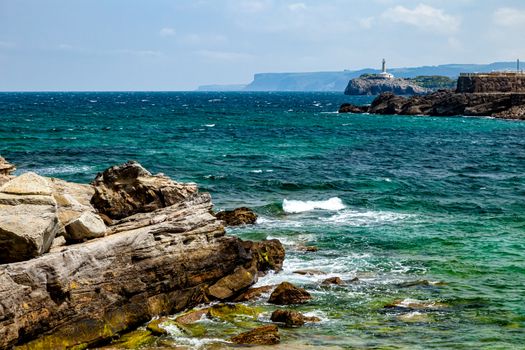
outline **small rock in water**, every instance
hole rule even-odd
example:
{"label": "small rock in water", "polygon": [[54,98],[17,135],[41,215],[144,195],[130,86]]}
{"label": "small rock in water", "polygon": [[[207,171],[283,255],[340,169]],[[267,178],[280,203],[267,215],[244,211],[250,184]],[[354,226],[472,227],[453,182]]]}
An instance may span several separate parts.
{"label": "small rock in water", "polygon": [[176,322],[183,325],[186,325],[194,323],[198,321],[204,316],[208,314],[209,310],[207,307],[206,309],[196,310],[191,311],[180,316],[175,319]]}
{"label": "small rock in water", "polygon": [[252,269],[248,270],[243,267],[238,267],[232,274],[224,277],[211,286],[208,291],[209,295],[213,298],[221,300],[225,300],[230,298],[240,291],[250,286],[257,281],[257,269]]}
{"label": "small rock in water", "polygon": [[316,246],[308,245],[298,245],[297,248],[297,250],[304,252],[316,252],[320,249]]}
{"label": "small rock in water", "polygon": [[276,322],[283,323],[290,327],[297,326],[302,326],[306,322],[318,322],[321,320],[316,317],[308,317],[296,311],[290,310],[275,310],[271,316],[271,321]]}
{"label": "small rock in water", "polygon": [[233,301],[238,302],[250,301],[256,299],[260,297],[265,293],[269,292],[275,287],[273,286],[261,286],[263,287],[251,288],[249,289],[234,299]]}
{"label": "small rock in water", "polygon": [[233,210],[227,211],[221,211],[216,214],[216,218],[223,221],[225,226],[235,226],[255,224],[257,219],[257,215],[250,209],[245,207],[241,207]]}
{"label": "small rock in water", "polygon": [[325,285],[343,285],[345,284],[340,277],[331,277],[333,278],[328,278],[323,281],[322,284]]}
{"label": "small rock in water", "polygon": [[280,343],[280,336],[278,331],[278,327],[274,325],[269,325],[254,329],[248,332],[242,333],[238,335],[231,338],[231,342],[238,344],[268,345],[272,345]]}
{"label": "small rock in water", "polygon": [[293,272],[294,274],[305,275],[320,275],[327,274],[324,272],[319,270],[311,269],[306,269],[302,270],[297,270]]}
{"label": "small rock in water", "polygon": [[353,278],[348,282],[352,283],[356,283],[360,281],[358,277],[355,277]]}
{"label": "small rock in water", "polygon": [[281,305],[302,304],[307,302],[313,298],[311,296],[305,289],[297,287],[292,284],[288,282],[283,282],[276,288],[269,298],[268,302],[274,304]]}

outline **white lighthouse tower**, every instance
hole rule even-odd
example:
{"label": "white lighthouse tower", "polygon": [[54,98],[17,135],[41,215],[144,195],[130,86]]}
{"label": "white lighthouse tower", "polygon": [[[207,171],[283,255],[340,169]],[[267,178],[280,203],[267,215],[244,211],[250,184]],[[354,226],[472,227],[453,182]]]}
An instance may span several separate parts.
{"label": "white lighthouse tower", "polygon": [[387,72],[386,67],[386,61],[383,57],[382,64],[382,72],[378,74],[378,76],[384,79],[393,79],[394,77],[393,75]]}

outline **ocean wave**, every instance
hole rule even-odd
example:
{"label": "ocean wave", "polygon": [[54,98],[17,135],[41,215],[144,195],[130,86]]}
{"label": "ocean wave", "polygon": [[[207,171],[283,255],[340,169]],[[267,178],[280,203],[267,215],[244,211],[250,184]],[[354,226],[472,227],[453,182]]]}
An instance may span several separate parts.
{"label": "ocean wave", "polygon": [[93,172],[94,167],[90,166],[58,166],[56,167],[46,167],[34,169],[30,170],[42,175],[64,175],[71,174],[86,173]]}
{"label": "ocean wave", "polygon": [[284,199],[282,205],[284,212],[289,213],[299,213],[311,211],[316,210],[323,210],[336,211],[341,210],[346,208],[341,199],[337,197],[333,197],[324,201],[308,201],[290,200]]}

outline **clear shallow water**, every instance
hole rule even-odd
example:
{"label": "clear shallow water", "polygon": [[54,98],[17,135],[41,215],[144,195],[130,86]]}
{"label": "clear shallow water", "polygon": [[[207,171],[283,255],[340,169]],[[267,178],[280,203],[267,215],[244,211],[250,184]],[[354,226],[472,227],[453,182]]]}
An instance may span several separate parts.
{"label": "clear shallow water", "polygon": [[[0,98],[0,154],[16,164],[20,170],[86,183],[105,167],[135,158],[154,172],[162,172],[178,180],[198,182],[202,190],[211,192],[218,210],[244,205],[254,208],[261,217],[258,225],[229,231],[246,239],[279,238],[289,247],[284,273],[264,277],[258,284],[262,285],[288,280],[310,289],[315,301],[297,309],[316,314],[324,320],[320,324],[283,331],[283,344],[366,349],[408,349],[451,348],[524,349],[525,337],[525,123],[481,118],[443,118],[333,114],[340,104],[353,99],[337,94],[301,93],[1,93]],[[357,276],[360,281],[343,287],[323,288],[318,283],[331,275],[349,280]],[[321,269],[327,275],[301,276],[291,272],[305,268]],[[297,244],[315,244],[321,249],[316,254],[297,251]],[[209,338],[220,337],[225,325],[209,325]],[[428,280],[428,285],[405,286],[401,283]],[[370,98],[354,98],[354,103],[370,103]],[[396,301],[401,306],[394,308],[383,307]],[[257,303],[268,311],[273,308]]]}

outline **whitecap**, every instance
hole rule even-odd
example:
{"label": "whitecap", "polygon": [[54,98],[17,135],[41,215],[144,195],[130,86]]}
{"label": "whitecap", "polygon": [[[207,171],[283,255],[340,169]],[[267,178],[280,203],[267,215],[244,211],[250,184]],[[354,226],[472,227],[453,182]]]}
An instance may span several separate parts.
{"label": "whitecap", "polygon": [[214,125],[216,124],[205,124],[203,126],[211,128],[216,126]]}
{"label": "whitecap", "polygon": [[249,172],[254,173],[263,173],[263,170],[257,169],[259,170],[252,170]]}
{"label": "whitecap", "polygon": [[318,209],[323,210],[337,211],[346,208],[341,199],[337,197],[334,197],[324,201],[308,201],[290,200],[284,199],[282,206],[284,211],[288,213],[297,213],[306,212]]}
{"label": "whitecap", "polygon": [[342,224],[359,227],[360,226],[367,226],[380,224],[390,222],[394,222],[407,219],[412,216],[408,214],[397,213],[393,212],[371,211],[366,211],[346,210],[326,218],[321,218],[321,220],[338,224]]}

